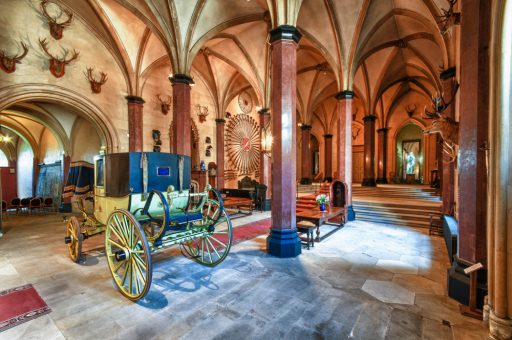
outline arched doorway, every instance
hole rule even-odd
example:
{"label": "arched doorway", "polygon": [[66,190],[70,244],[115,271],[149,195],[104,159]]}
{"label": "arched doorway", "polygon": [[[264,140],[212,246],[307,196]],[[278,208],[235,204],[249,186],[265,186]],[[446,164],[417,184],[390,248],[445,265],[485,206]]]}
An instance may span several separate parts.
{"label": "arched doorway", "polygon": [[423,138],[422,129],[417,125],[413,123],[409,123],[400,129],[396,137],[396,166],[395,171],[396,181],[400,183],[421,183],[423,179],[422,177],[423,163]]}

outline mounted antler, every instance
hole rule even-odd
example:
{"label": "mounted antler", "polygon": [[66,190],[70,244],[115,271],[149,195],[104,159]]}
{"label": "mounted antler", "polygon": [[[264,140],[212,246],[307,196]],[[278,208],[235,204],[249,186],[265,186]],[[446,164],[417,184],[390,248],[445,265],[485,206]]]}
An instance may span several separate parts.
{"label": "mounted antler", "polygon": [[442,15],[438,17],[438,23],[440,27],[441,31],[442,34],[446,34],[449,28],[454,25],[459,25],[460,23],[460,12],[454,12],[454,7],[458,0],[446,0],[449,4],[449,10],[441,9],[443,13]]}
{"label": "mounted antler", "polygon": [[87,79],[89,80],[91,87],[92,92],[97,94],[101,93],[101,86],[105,84],[108,79],[107,74],[103,72],[100,72],[100,79],[98,80],[95,78],[93,74],[94,68],[86,68],[87,72],[86,74],[84,73]]}
{"label": "mounted antler", "polygon": [[201,123],[206,121],[206,117],[209,115],[208,108],[207,106],[201,106],[200,104],[196,104],[195,106],[196,114],[197,114],[199,118],[199,122]]}
{"label": "mounted antler", "polygon": [[156,96],[161,106],[161,111],[165,116],[169,112],[172,101],[172,98],[168,95],[166,95],[166,99],[164,101],[161,97],[160,94],[157,94]]}
{"label": "mounted antler", "polygon": [[437,95],[432,97],[432,107],[434,112],[430,112],[425,108],[425,116],[422,118],[429,119],[433,119],[432,125],[423,131],[424,134],[432,134],[439,133],[443,140],[443,152],[448,155],[451,163],[456,160],[456,145],[458,145],[459,133],[459,123],[449,117],[447,117],[442,114],[452,103],[455,97],[455,95],[460,85],[457,84],[449,102],[447,103],[442,96]]}
{"label": "mounted antler", "polygon": [[[44,16],[48,19],[48,23],[50,28],[50,33],[53,38],[57,40],[61,39],[63,35],[63,31],[65,27],[69,26],[72,22],[73,17],[73,13],[59,6],[55,3],[48,0],[42,0],[41,3],[41,9]],[[52,3],[59,8],[60,14],[53,18],[48,12],[47,7],[49,3]],[[68,19],[65,21],[60,23],[56,21],[63,15],[65,13]]]}
{"label": "mounted antler", "polygon": [[0,50],[0,69],[1,69],[7,73],[11,73],[15,72],[16,68],[16,64],[22,63],[21,62],[21,60],[27,55],[28,51],[28,48],[22,41],[21,44],[23,51],[20,55],[9,56],[5,54],[4,50]]}
{"label": "mounted antler", "polygon": [[411,118],[416,110],[416,108],[417,108],[415,104],[408,104],[406,108],[405,109],[409,117]]}
{"label": "mounted antler", "polygon": [[50,59],[49,58],[50,64],[50,70],[53,75],[58,78],[62,77],[65,73],[65,65],[67,65],[78,58],[79,52],[73,49],[71,57],[67,59],[68,53],[69,55],[69,50],[64,50],[64,55],[59,58],[52,55],[48,50],[48,42],[44,39],[39,39],[40,44],[43,50],[47,55]]}

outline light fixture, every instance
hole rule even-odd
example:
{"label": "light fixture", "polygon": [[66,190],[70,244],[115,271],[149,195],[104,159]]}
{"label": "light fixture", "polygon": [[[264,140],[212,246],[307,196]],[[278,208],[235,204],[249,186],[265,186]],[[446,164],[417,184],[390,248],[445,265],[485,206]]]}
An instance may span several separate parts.
{"label": "light fixture", "polygon": [[266,154],[270,154],[271,153],[273,138],[272,136],[271,125],[269,121],[268,123],[265,127],[261,129],[261,148],[262,152]]}

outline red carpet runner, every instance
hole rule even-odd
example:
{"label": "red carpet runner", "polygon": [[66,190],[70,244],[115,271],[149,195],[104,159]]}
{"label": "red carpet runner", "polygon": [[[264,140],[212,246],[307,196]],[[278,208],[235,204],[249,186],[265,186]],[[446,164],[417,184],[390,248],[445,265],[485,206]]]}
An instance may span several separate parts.
{"label": "red carpet runner", "polygon": [[20,287],[10,289],[0,292],[0,332],[3,331],[27,321],[34,319],[42,315],[49,313],[51,310],[30,283]]}
{"label": "red carpet runner", "polygon": [[271,226],[271,219],[270,218],[262,220],[237,227],[233,227],[233,244],[237,244],[243,241],[248,240],[254,238],[263,234],[269,234],[269,229]]}

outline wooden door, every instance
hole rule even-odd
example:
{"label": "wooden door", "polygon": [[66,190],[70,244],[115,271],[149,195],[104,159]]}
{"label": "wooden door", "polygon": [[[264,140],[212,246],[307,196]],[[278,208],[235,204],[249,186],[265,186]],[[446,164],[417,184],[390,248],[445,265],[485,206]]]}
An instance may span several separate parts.
{"label": "wooden door", "polygon": [[355,151],[353,152],[352,173],[352,182],[355,183],[361,183],[363,179],[364,173],[364,152],[362,151]]}

